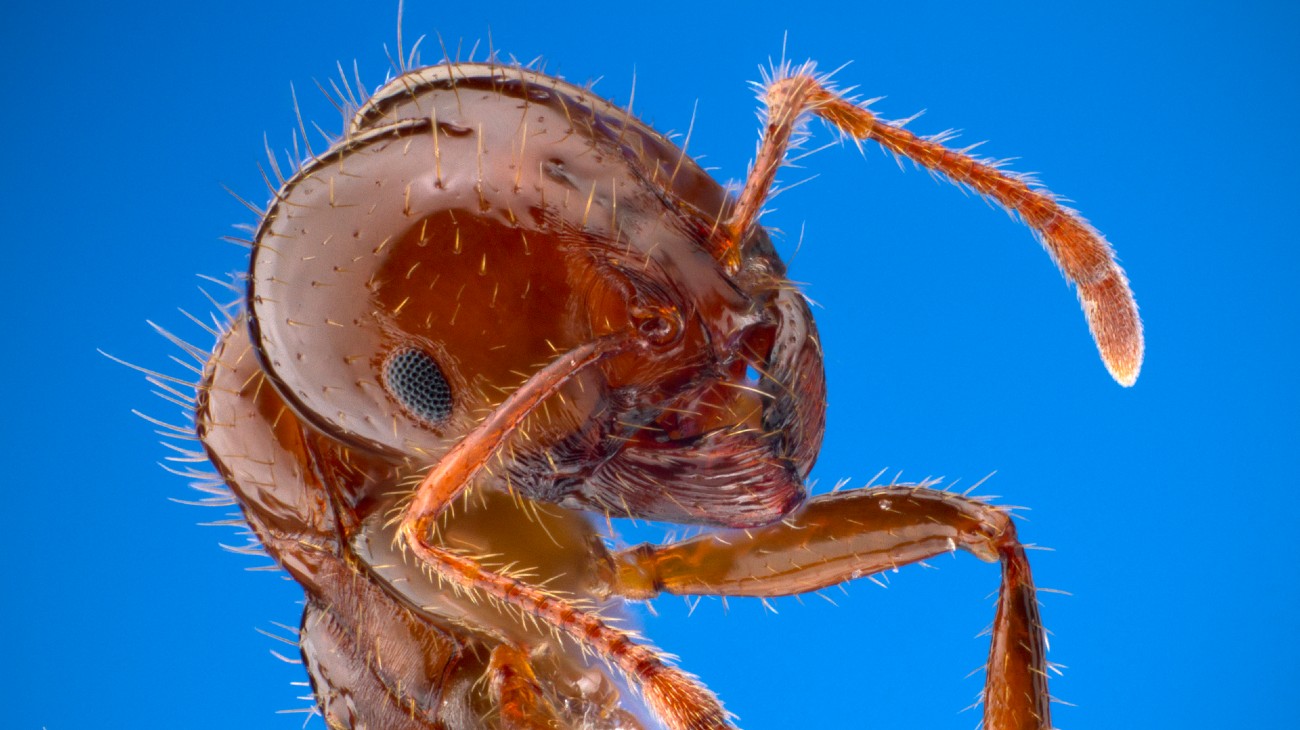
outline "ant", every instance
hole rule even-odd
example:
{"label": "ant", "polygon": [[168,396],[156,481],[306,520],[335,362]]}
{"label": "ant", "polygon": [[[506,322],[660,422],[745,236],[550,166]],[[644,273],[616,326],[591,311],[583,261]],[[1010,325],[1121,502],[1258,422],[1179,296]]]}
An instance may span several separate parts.
{"label": "ant", "polygon": [[[1133,385],[1143,357],[1141,325],[1129,286],[1104,237],[1039,186],[932,138],[919,137],[838,93],[811,65],[778,67],[761,88],[767,112],[760,148],[743,188],[733,197],[671,141],[589,90],[517,65],[449,62],[407,69],[363,101],[352,99],[345,133],[286,177],[274,163],[273,197],[253,233],[246,290],[206,361],[194,411],[198,436],[264,549],[304,588],[306,600],[298,641],[320,713],[330,728],[541,728],[715,730],[733,727],[732,717],[708,689],[620,623],[622,602],[665,594],[769,597],[804,593],[960,549],[1002,565],[984,695],[985,729],[1051,728],[1045,645],[1030,568],[1009,513],[979,500],[918,485],[897,484],[810,496],[805,485],[824,435],[825,389],[821,347],[808,303],[789,279],[759,217],[777,174],[811,114],[857,142],[869,140],[1015,212],[1036,234],[1077,290],[1105,365],[1118,383]],[[682,541],[612,550],[594,524],[598,515],[719,528]]]}

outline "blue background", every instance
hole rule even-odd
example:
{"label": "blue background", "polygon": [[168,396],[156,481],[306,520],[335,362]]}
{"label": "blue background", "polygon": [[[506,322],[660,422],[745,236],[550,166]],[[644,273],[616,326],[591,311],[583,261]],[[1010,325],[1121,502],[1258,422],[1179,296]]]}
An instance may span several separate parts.
{"label": "blue background", "polygon": [[[625,103],[636,75],[635,109],[658,129],[684,131],[699,104],[691,147],[722,180],[741,180],[756,143],[755,101],[747,84],[789,36],[788,56],[815,59],[867,96],[888,95],[876,108],[890,119],[930,110],[910,128],[925,133],[958,126],[990,156],[1012,156],[1077,205],[1115,243],[1139,298],[1148,332],[1148,362],[1135,389],[1118,388],[1099,364],[1073,295],[1026,231],[986,205],[868,148],[864,159],[850,145],[820,151],[782,179],[817,178],[778,197],[764,222],[785,232],[779,243],[788,257],[804,233],[791,273],[818,303],[831,387],[826,447],[814,474],[823,490],[845,477],[859,485],[880,470],[971,481],[998,472],[980,491],[1029,508],[1021,536],[1055,551],[1032,554],[1038,583],[1073,595],[1043,595],[1054,660],[1069,666],[1053,683],[1058,727],[1257,727],[1293,724],[1300,633],[1293,480],[1298,470],[1296,227],[1298,13],[1290,3],[1000,3],[996,9],[861,2],[846,11],[798,3],[755,9],[672,2],[553,6],[411,1],[405,37],[437,32],[451,45],[483,39],[523,60],[544,55],[549,69]],[[97,355],[96,349],[170,373],[173,349],[143,324],[149,318],[201,342],[177,308],[206,313],[196,273],[220,275],[240,269],[244,251],[217,240],[251,216],[221,185],[261,203],[262,133],[280,150],[291,143],[293,82],[308,117],[335,131],[338,117],[312,85],[355,59],[371,87],[382,81],[395,35],[395,3],[230,1],[197,13],[189,3],[48,1],[6,8],[0,45],[5,140],[0,195],[6,222],[5,470],[3,703],[9,728],[299,728],[298,672],[269,654],[289,649],[255,632],[298,621],[294,584],[216,546],[239,541],[228,529],[196,527],[221,515],[168,501],[196,495],[153,463],[166,455],[132,408],[175,422],[178,409],[151,396],[138,375]],[[983,654],[997,570],[964,554],[890,574],[888,590],[861,580],[833,599],[775,600],[776,615],[750,602],[659,600],[644,629],[716,689],[748,730],[791,727],[971,728]]]}

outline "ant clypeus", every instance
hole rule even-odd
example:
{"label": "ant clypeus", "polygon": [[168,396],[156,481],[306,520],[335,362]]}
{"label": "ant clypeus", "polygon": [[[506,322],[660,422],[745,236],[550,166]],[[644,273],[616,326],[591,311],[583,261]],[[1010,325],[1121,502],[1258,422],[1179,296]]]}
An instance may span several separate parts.
{"label": "ant clypeus", "polygon": [[[990,730],[1050,728],[1044,640],[1026,553],[1005,510],[957,494],[902,484],[809,497],[804,486],[822,439],[825,403],[822,353],[810,311],[757,219],[802,119],[811,112],[854,140],[870,140],[1014,211],[1034,230],[1077,289],[1102,358],[1120,384],[1133,384],[1143,356],[1140,323],[1128,285],[1104,238],[1049,193],[988,163],[906,131],[836,93],[810,66],[780,66],[762,88],[768,116],[757,158],[739,195],[734,198],[667,139],[588,90],[518,65],[445,63],[401,72],[364,102],[351,101],[351,122],[340,139],[279,181],[254,233],[246,296],[207,361],[197,399],[197,433],[263,546],[306,590],[299,643],[320,711],[330,728],[728,728],[730,716],[705,686],[616,622],[621,601],[671,594],[767,597],[803,593],[961,548],[1003,566],[984,696],[984,726]],[[735,529],[611,552],[593,524],[593,514]]]}

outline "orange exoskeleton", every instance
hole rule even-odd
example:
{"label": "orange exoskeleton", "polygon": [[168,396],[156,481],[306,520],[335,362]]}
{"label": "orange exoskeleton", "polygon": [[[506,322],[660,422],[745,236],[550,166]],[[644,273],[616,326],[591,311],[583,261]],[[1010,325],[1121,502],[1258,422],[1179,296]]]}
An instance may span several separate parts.
{"label": "orange exoskeleton", "polygon": [[[1142,360],[1141,326],[1126,280],[1104,238],[1046,191],[981,160],[887,122],[833,90],[810,66],[780,68],[761,88],[768,115],[759,152],[740,195],[732,196],[672,142],[589,90],[516,65],[449,63],[406,70],[351,109],[347,130],[279,183],[255,230],[245,299],[208,360],[197,398],[197,433],[265,549],[303,586],[307,598],[298,640],[320,711],[330,728],[730,728],[733,719],[706,687],[618,623],[620,602],[667,594],[767,597],[807,592],[961,548],[1003,567],[983,701],[988,730],[1050,728],[1045,649],[1030,568],[1008,513],[981,501],[919,485],[898,484],[810,497],[805,486],[823,436],[826,388],[819,339],[808,305],[789,279],[758,217],[803,117],[814,114],[854,140],[870,140],[1015,212],[1033,229],[1078,291],[1105,364],[1120,384],[1133,384]],[[717,528],[685,541],[613,550],[595,526],[606,517],[630,517]]]}

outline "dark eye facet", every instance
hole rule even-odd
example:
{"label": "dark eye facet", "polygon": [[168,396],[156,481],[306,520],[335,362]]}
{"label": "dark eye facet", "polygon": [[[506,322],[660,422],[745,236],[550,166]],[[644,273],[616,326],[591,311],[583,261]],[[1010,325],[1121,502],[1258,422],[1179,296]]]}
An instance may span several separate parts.
{"label": "dark eye facet", "polygon": [[384,377],[388,390],[413,414],[430,425],[440,424],[450,416],[453,404],[450,385],[435,360],[425,352],[418,349],[409,348],[397,350],[390,355],[384,367]]}

